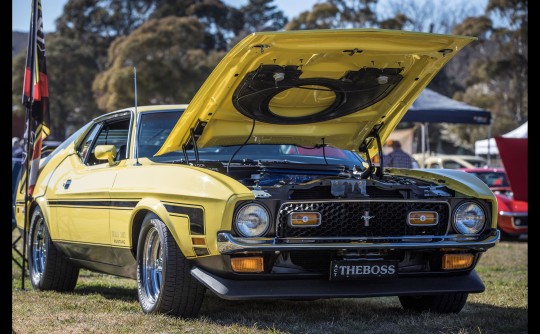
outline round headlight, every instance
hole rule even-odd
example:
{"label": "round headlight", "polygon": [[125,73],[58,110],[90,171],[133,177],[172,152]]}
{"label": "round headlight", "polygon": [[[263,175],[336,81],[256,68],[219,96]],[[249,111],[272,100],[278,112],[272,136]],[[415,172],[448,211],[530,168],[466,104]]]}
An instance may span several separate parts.
{"label": "round headlight", "polygon": [[234,222],[236,229],[242,236],[247,237],[260,237],[266,233],[270,225],[270,217],[268,212],[265,207],[259,204],[253,203],[249,203],[240,208],[236,214]]}
{"label": "round headlight", "polygon": [[483,209],[477,204],[473,202],[466,202],[459,205],[455,212],[454,217],[454,226],[457,231],[462,234],[475,234],[481,231],[484,226],[486,220],[486,216]]}

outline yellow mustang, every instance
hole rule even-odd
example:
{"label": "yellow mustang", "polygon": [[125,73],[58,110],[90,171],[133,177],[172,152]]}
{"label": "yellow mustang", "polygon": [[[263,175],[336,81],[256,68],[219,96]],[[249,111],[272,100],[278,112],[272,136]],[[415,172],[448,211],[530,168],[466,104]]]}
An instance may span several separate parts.
{"label": "yellow mustang", "polygon": [[[137,279],[140,305],[145,313],[163,313],[186,317],[198,315],[206,288],[225,299],[306,299],[384,296],[398,296],[404,309],[459,313],[470,293],[482,292],[485,288],[474,268],[481,254],[498,241],[496,199],[487,186],[473,175],[453,170],[429,170],[385,169],[381,146],[416,98],[445,63],[474,38],[387,30],[359,29],[255,33],[245,38],[221,61],[189,105],[131,107],[98,117],[71,136],[43,160],[30,208],[28,236],[29,268],[33,288],[44,290],[69,291],[75,288],[80,268]],[[24,185],[18,188],[15,209],[18,228],[24,229]],[[376,154],[383,165],[371,162]]]}

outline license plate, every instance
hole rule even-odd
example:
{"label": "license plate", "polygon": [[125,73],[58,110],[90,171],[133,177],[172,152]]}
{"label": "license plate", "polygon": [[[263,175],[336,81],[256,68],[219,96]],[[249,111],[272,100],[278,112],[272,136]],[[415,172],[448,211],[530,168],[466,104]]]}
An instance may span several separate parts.
{"label": "license plate", "polygon": [[332,280],[349,280],[371,278],[393,278],[398,276],[398,261],[331,261],[330,278]]}

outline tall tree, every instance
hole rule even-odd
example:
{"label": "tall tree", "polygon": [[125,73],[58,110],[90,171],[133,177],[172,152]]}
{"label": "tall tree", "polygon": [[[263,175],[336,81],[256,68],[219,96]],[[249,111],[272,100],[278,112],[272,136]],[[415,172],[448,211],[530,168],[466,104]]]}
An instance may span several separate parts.
{"label": "tall tree", "polygon": [[[528,117],[528,12],[526,0],[490,0],[487,5],[485,15],[468,18],[454,28],[453,32],[457,34],[465,34],[479,37],[479,41],[471,47],[478,56],[469,63],[466,87],[455,96],[461,98],[466,102],[481,106],[491,111],[493,116],[493,136],[500,135],[524,123]],[[470,129],[463,126],[456,126],[446,125],[444,131],[445,138],[451,139],[458,145],[472,146],[476,140],[488,137],[486,131],[476,131],[477,136],[471,137]]]}
{"label": "tall tree", "polygon": [[247,4],[238,9],[242,16],[243,25],[241,30],[237,34],[229,43],[231,47],[238,43],[243,38],[253,32],[266,31],[277,31],[282,30],[287,23],[288,20],[284,13],[274,4],[274,0],[250,0]]}
{"label": "tall tree", "polygon": [[96,96],[98,105],[101,109],[109,111],[133,105],[134,98],[133,79],[133,64],[137,69],[138,93],[138,100],[140,104],[157,104],[188,103],[214,67],[223,56],[225,52],[213,51],[206,52],[202,47],[205,36],[203,25],[196,17],[175,17],[171,16],[160,19],[151,19],[127,36],[118,38],[112,43],[108,51],[110,66],[106,71],[100,73],[96,78],[93,85],[93,90]]}
{"label": "tall tree", "polygon": [[158,19],[170,16],[185,17],[189,16],[198,18],[203,25],[205,32],[204,45],[205,51],[214,50],[226,50],[228,47],[228,41],[236,36],[243,27],[244,18],[239,10],[233,7],[227,5],[221,0],[155,0],[155,8],[150,17]]}
{"label": "tall tree", "polygon": [[285,28],[287,30],[323,29],[336,28],[350,28],[373,27],[378,25],[375,9],[377,0],[328,0],[325,2],[314,4],[311,10],[303,12],[289,22]]}
{"label": "tall tree", "polygon": [[[95,104],[91,88],[92,82],[98,71],[98,67],[91,46],[83,44],[78,40],[63,37],[58,34],[47,34],[47,61],[51,119],[51,134],[50,139],[62,140],[74,130],[101,113]],[[13,113],[18,114],[22,113],[20,101],[22,82],[22,75],[25,59],[25,52],[21,52],[12,59],[12,95]]]}
{"label": "tall tree", "polygon": [[63,9],[63,14],[56,20],[56,31],[63,36],[72,39],[76,39],[80,41],[84,44],[91,45],[94,55],[101,69],[105,68],[107,48],[116,37],[126,35],[139,26],[144,22],[155,5],[153,0],[68,0]]}

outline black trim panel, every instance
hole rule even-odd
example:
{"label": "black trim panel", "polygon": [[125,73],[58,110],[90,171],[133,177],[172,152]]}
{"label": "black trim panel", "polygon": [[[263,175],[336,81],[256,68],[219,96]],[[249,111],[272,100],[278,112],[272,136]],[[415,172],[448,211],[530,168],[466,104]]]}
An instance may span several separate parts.
{"label": "black trim panel", "polygon": [[220,297],[229,300],[272,299],[311,298],[352,298],[367,297],[421,295],[459,292],[476,293],[483,292],[486,288],[474,270],[465,275],[459,275],[432,277],[401,277],[394,279],[384,279],[345,281],[336,282],[325,279],[290,279],[278,280],[274,279],[268,280],[237,280],[224,278],[205,271],[197,267],[193,267],[190,274]]}
{"label": "black trim panel", "polygon": [[198,256],[205,256],[209,255],[209,252],[207,248],[199,248],[193,247],[194,253]]}
{"label": "black trim panel", "polygon": [[178,203],[164,203],[164,206],[171,216],[177,216],[188,217],[190,225],[190,235],[205,235],[204,212],[203,207],[194,207],[182,205]]}
{"label": "black trim panel", "polygon": [[130,248],[124,248],[112,247],[109,245],[93,243],[82,243],[59,240],[53,240],[55,246],[72,262],[83,268],[119,276],[130,278],[136,278],[136,262]]}
{"label": "black trim panel", "polygon": [[136,206],[140,199],[135,200],[105,199],[97,199],[92,200],[49,200],[48,202],[49,206],[54,207],[77,207],[100,208],[112,208],[120,209],[133,208]]}

